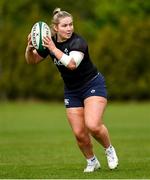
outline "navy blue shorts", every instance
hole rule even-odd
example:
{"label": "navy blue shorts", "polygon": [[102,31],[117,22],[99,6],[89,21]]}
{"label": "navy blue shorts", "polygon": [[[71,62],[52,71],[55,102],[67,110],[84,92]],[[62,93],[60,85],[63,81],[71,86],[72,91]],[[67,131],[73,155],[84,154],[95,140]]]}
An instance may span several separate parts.
{"label": "navy blue shorts", "polygon": [[105,80],[103,76],[99,73],[93,78],[93,79],[88,82],[82,87],[78,89],[74,90],[70,90],[65,87],[64,92],[64,101],[66,108],[77,107],[84,107],[84,100],[89,97],[92,96],[99,96],[107,98],[107,93],[106,89]]}

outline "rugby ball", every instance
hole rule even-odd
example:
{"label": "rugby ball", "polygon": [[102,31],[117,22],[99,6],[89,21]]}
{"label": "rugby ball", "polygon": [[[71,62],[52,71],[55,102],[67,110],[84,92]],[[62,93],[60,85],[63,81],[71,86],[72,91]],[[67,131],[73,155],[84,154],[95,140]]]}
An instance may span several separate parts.
{"label": "rugby ball", "polygon": [[46,48],[42,45],[43,43],[43,37],[49,36],[50,38],[51,36],[51,32],[49,26],[44,22],[40,21],[36,23],[35,23],[32,28],[31,31],[31,38],[32,44],[34,48],[40,51],[44,51]]}

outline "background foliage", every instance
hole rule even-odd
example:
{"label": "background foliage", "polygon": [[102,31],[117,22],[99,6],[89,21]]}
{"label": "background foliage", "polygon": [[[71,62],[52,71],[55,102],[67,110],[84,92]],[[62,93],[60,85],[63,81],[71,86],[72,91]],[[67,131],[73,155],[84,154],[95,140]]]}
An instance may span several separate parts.
{"label": "background foliage", "polygon": [[92,58],[94,62],[105,77],[110,98],[119,100],[132,99],[141,100],[150,99],[150,32],[150,0],[94,0],[74,0],[45,0],[39,1],[23,0],[0,0],[0,82],[0,99],[34,98],[51,99],[59,100],[63,98],[63,83],[55,67],[49,58],[38,65],[27,65],[25,61],[24,54],[27,42],[27,37],[33,24],[38,21],[42,20],[50,24],[52,11],[56,7],[60,7],[64,10],[68,11],[73,14],[74,20],[75,30],[82,35],[88,42]]}

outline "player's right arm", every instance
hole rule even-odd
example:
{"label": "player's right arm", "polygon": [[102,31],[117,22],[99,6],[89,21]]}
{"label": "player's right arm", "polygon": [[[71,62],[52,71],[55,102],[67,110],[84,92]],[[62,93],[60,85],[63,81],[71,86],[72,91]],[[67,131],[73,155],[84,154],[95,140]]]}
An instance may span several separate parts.
{"label": "player's right arm", "polygon": [[36,64],[42,61],[43,59],[44,58],[40,56],[37,52],[35,48],[33,47],[31,39],[31,34],[29,34],[28,37],[28,42],[25,53],[25,58],[27,63],[30,64]]}

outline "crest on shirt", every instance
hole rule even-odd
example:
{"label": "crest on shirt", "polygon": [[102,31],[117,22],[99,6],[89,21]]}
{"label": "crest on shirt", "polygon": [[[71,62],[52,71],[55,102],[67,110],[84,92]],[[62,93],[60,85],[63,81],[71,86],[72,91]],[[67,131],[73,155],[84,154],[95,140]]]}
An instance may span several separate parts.
{"label": "crest on shirt", "polygon": [[65,54],[69,55],[69,52],[67,48],[65,48],[64,51]]}

